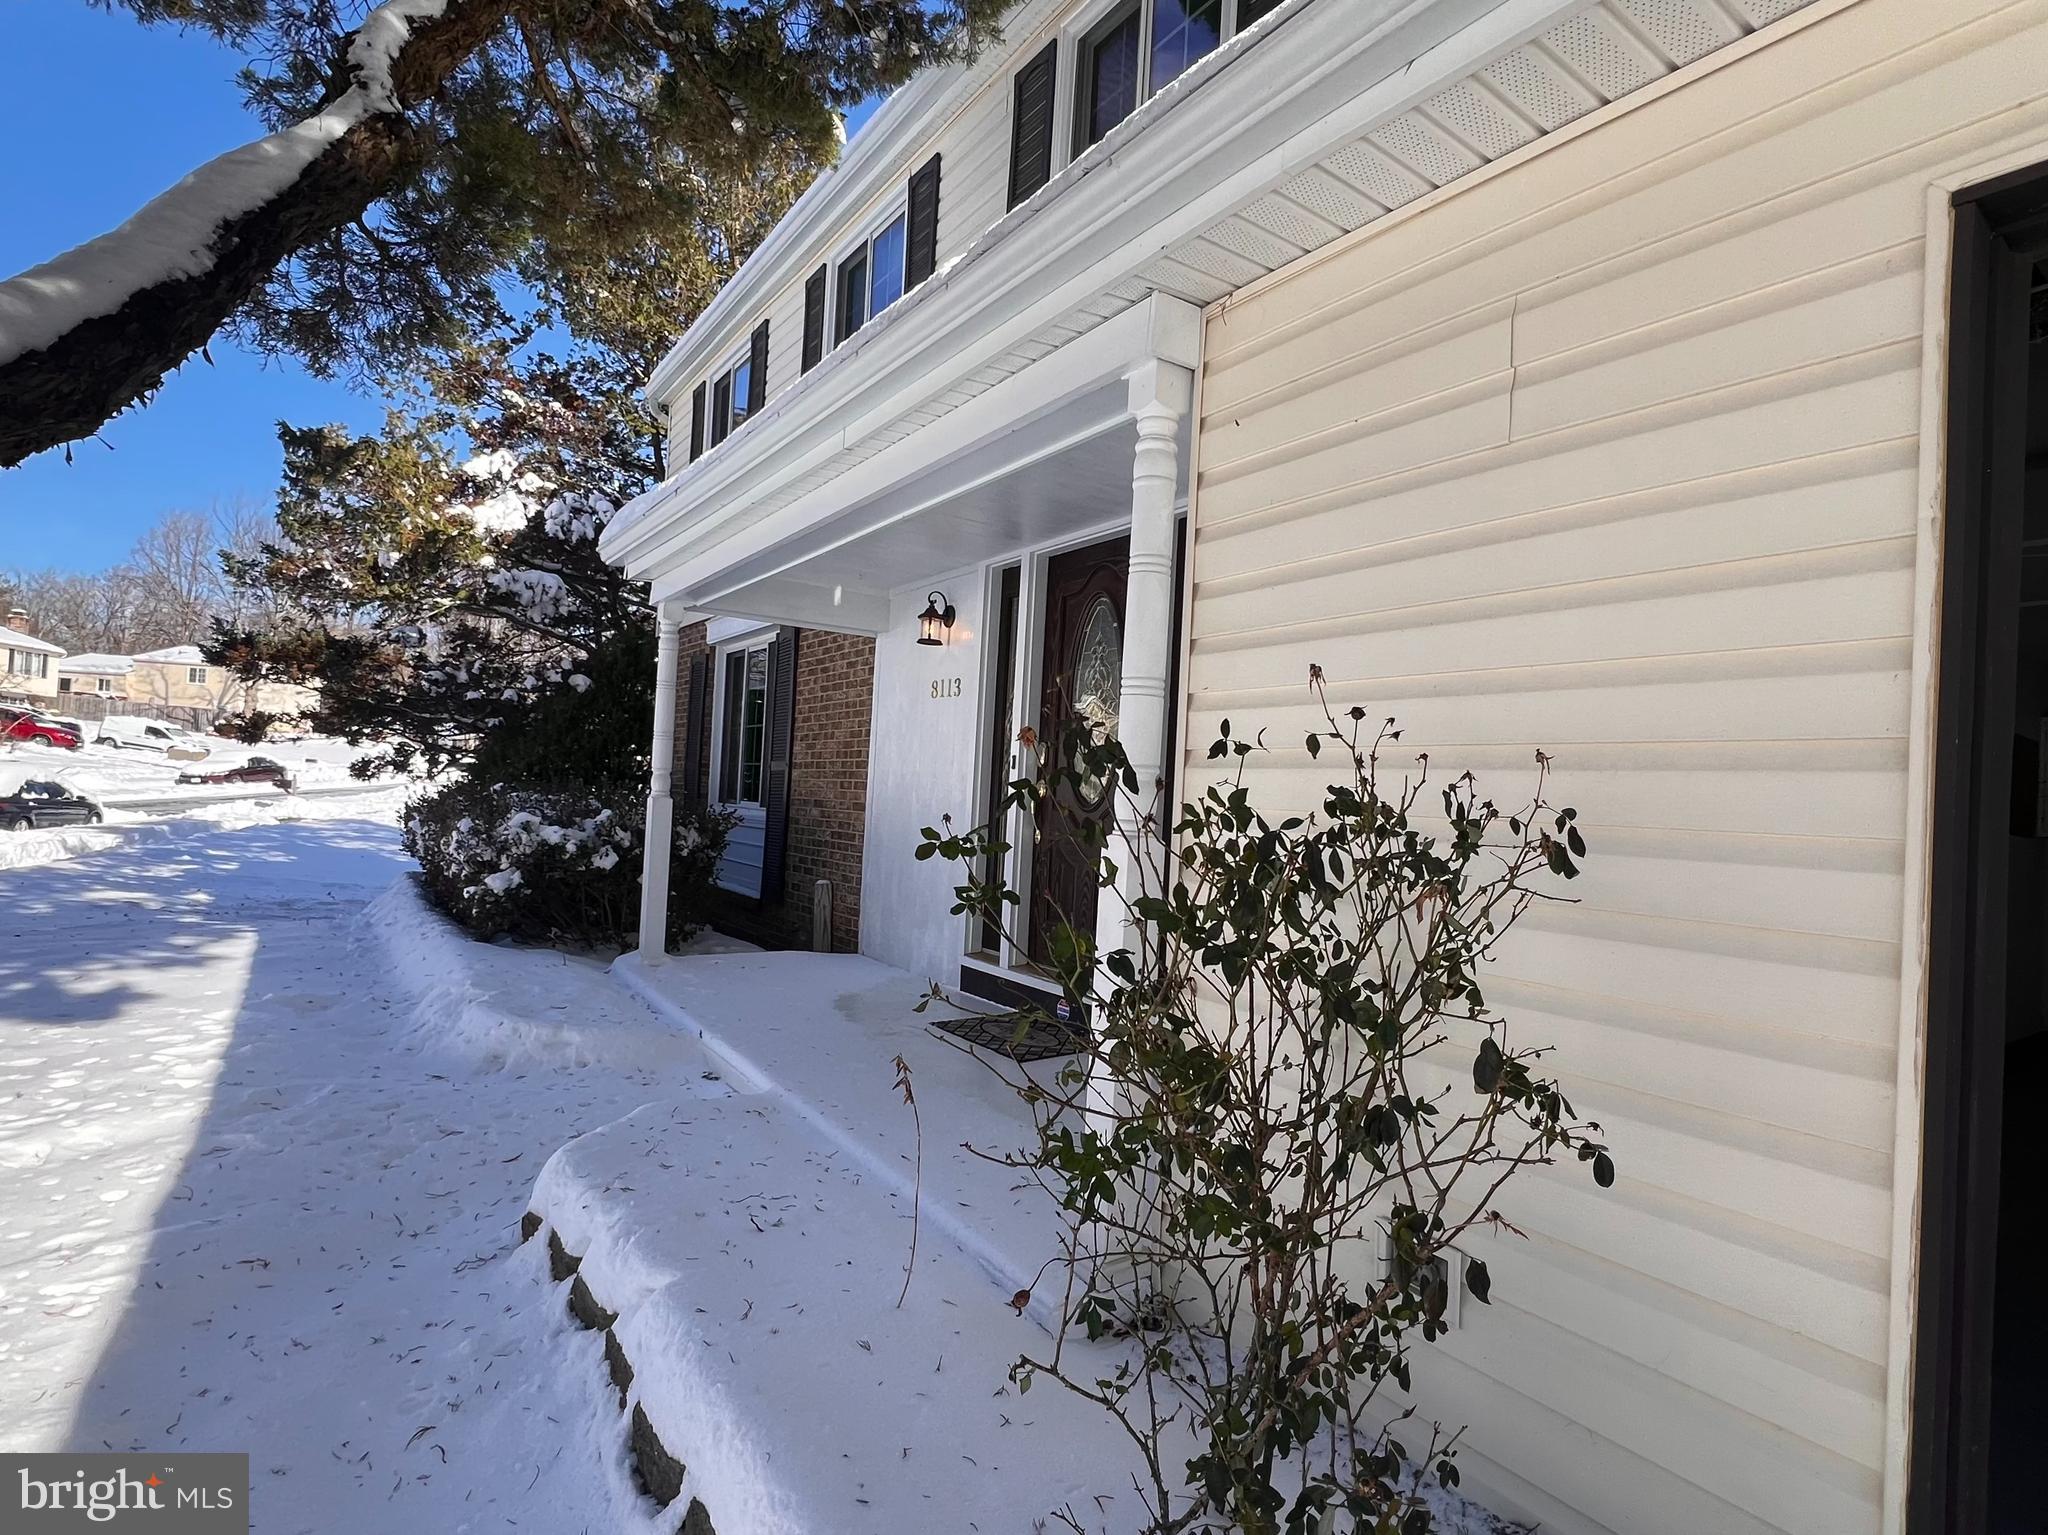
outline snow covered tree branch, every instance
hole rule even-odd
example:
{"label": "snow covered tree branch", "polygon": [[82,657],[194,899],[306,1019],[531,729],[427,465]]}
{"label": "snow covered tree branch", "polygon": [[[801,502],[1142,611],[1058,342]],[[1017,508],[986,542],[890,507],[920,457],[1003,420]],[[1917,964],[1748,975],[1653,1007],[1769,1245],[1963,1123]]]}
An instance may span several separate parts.
{"label": "snow covered tree branch", "polygon": [[165,374],[202,346],[300,247],[358,217],[397,179],[411,153],[414,130],[405,110],[431,93],[503,21],[512,0],[387,0],[366,18],[348,52],[348,85],[316,114],[220,157],[155,199],[121,227],[0,285],[0,466],[11,465],[41,449],[90,435],[114,414],[159,387]]}
{"label": "snow covered tree branch", "polygon": [[902,81],[922,65],[985,40],[1012,0],[874,0],[856,7],[823,0],[389,0],[363,11],[366,0],[96,0],[154,23],[199,27],[253,57],[241,83],[274,132],[204,165],[113,231],[0,284],[0,467],[95,433],[225,328],[260,352],[297,356],[316,372],[386,377],[435,347],[503,321],[507,281],[566,292],[682,221],[703,217],[726,171],[794,161],[825,164],[837,148],[838,112]]}

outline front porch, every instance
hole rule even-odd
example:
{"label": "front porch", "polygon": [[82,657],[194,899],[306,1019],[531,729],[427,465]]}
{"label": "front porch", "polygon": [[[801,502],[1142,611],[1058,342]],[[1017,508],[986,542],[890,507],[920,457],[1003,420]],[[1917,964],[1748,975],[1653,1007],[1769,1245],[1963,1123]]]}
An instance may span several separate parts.
{"label": "front porch", "polygon": [[[961,1148],[998,1155],[1027,1150],[1033,1133],[1027,1108],[982,1059],[932,1026],[963,1011],[936,1000],[918,1012],[929,988],[920,978],[863,956],[791,952],[745,952],[678,956],[651,966],[637,953],[621,956],[613,976],[664,1018],[728,1063],[727,1084],[743,1095],[766,1095],[811,1129],[818,1141],[889,1193],[906,1222],[896,1274],[908,1252],[908,1212],[922,1183],[920,1217],[925,1234],[940,1233],[968,1256],[1005,1300],[1026,1287],[1055,1251],[1055,1213],[1048,1197],[1025,1182],[1027,1175]],[[907,1064],[918,1107],[914,1116],[897,1085],[897,1059]],[[1031,1315],[1048,1325],[1057,1310],[1042,1294],[1034,1299]],[[1048,1062],[1032,1071],[1047,1082],[1060,1063]]]}
{"label": "front porch", "polygon": [[[1020,726],[1047,738],[1048,717],[1063,707],[1115,732],[1144,783],[1166,775],[1177,664],[1178,559],[1200,314],[1180,300],[1156,296],[1113,316],[925,423],[874,423],[888,444],[809,477],[805,493],[763,513],[670,485],[634,510],[632,575],[649,580],[662,611],[657,727],[641,962],[659,968],[667,873],[661,863],[675,780],[676,635],[700,616],[740,633],[750,625],[871,636],[874,644],[860,902],[859,952],[919,976],[993,997],[1026,985],[1052,1010],[1037,961],[1057,914],[1114,948],[1125,941],[1120,901],[1095,898],[1093,869],[1060,870],[1030,825],[1010,825],[1007,882],[1026,896],[1016,932],[981,932],[953,913],[955,870],[913,857],[921,828],[948,818],[959,830],[986,823],[1008,780],[1035,768]],[[717,664],[742,679],[745,663],[720,655]]]}

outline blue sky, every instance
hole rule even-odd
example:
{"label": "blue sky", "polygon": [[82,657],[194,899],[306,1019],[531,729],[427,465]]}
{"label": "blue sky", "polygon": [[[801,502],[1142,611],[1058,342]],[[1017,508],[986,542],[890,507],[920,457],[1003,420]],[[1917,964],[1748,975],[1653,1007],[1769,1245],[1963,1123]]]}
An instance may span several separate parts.
{"label": "blue sky", "polygon": [[[233,78],[241,57],[198,34],[140,26],[125,12],[104,12],[76,0],[7,0],[10,44],[0,55],[0,184],[0,276],[12,275],[112,227],[200,163],[256,135],[261,126],[244,111]],[[338,421],[366,430],[382,419],[382,404],[286,363],[267,362],[216,339],[212,367],[196,356],[174,375],[152,403],[110,422],[99,440],[74,445],[71,465],[58,448],[0,474],[0,567],[99,569],[121,560],[140,531],[169,509],[199,508],[238,496],[270,501],[281,465],[274,424]]]}

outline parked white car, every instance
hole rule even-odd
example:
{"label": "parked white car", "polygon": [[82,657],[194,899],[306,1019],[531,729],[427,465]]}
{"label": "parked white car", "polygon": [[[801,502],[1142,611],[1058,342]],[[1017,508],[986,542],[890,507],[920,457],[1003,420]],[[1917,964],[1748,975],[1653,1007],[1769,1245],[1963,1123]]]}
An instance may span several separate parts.
{"label": "parked white car", "polygon": [[100,722],[96,743],[124,749],[156,752],[177,761],[199,761],[210,755],[210,748],[192,733],[174,725],[142,716],[110,715]]}

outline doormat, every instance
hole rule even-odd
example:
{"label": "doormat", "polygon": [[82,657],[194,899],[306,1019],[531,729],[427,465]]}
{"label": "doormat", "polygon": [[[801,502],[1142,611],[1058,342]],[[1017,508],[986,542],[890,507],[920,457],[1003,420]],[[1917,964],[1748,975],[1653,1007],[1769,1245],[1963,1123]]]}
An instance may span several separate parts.
{"label": "doormat", "polygon": [[1086,1045],[1086,1035],[1041,1013],[1013,1012],[1004,1014],[982,1015],[931,1021],[933,1027],[968,1044],[1000,1053],[1022,1064],[1079,1053]]}

